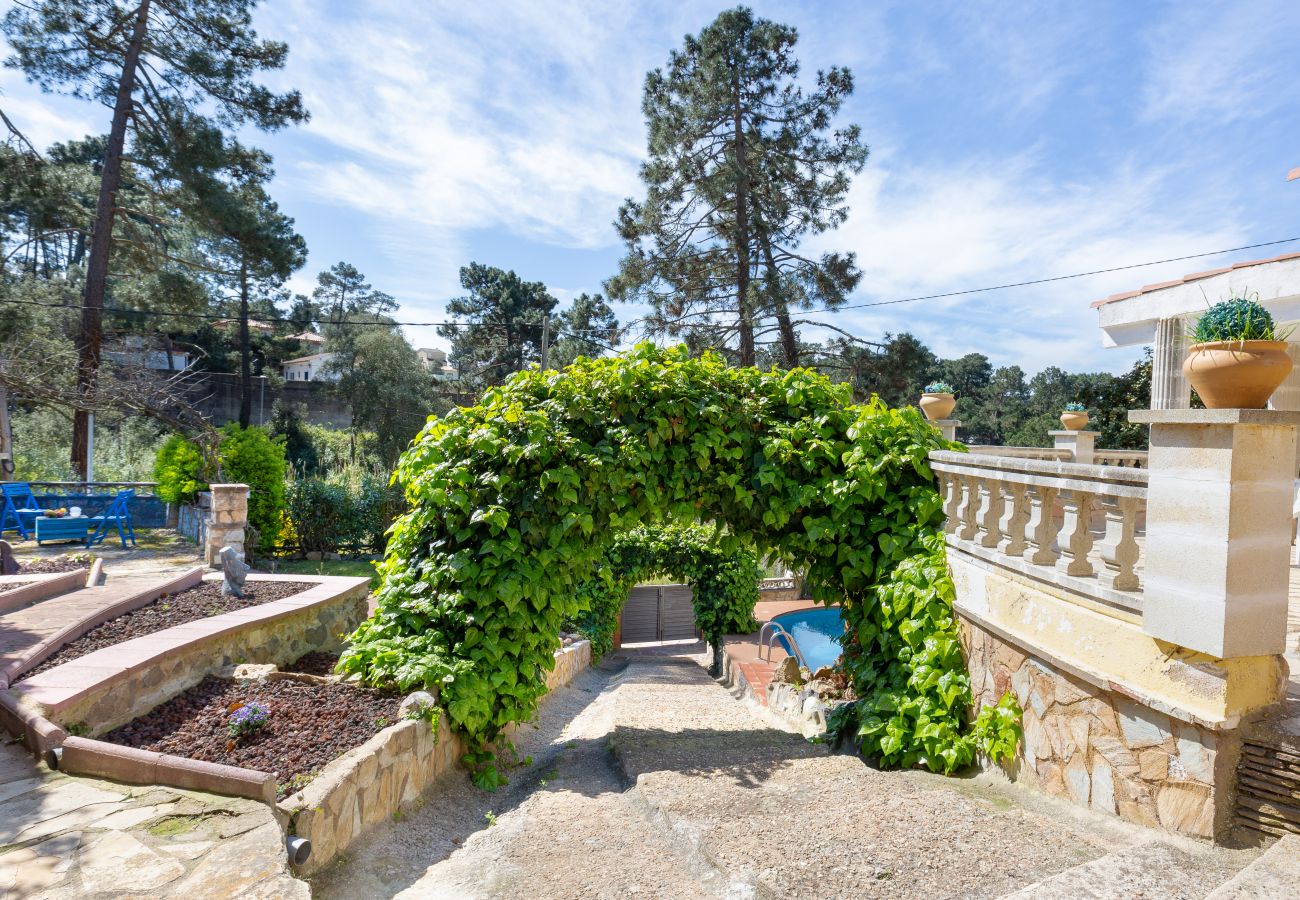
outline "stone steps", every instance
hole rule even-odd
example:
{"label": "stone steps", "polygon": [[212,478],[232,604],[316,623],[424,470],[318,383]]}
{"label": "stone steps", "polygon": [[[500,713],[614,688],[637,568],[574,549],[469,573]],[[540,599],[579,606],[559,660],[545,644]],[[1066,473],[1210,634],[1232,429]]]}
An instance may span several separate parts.
{"label": "stone steps", "polygon": [[1285,835],[1262,855],[1231,879],[1208,895],[1207,900],[1290,900],[1300,892],[1300,835]]}
{"label": "stone steps", "polygon": [[1287,700],[1280,713],[1252,726],[1244,742],[1237,770],[1238,788],[1234,822],[1244,830],[1277,838],[1289,834],[1300,834],[1300,701]]}
{"label": "stone steps", "polygon": [[1190,855],[1168,844],[1157,842],[1150,842],[1114,852],[1077,866],[1006,895],[1000,900],[1128,900],[1139,897],[1162,898],[1200,898],[1205,896],[1205,888],[1194,867]]}

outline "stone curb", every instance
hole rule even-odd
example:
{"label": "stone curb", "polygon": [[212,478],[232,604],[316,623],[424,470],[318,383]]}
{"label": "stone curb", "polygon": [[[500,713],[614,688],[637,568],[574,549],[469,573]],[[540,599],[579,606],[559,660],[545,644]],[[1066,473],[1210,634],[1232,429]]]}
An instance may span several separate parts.
{"label": "stone curb", "polygon": [[68,737],[67,732],[59,726],[33,711],[23,707],[19,704],[16,697],[7,690],[0,690],[0,724],[12,734],[20,736],[23,743],[32,753],[39,757],[62,744]]}
{"label": "stone curb", "polygon": [[0,614],[11,612],[35,602],[51,598],[83,586],[85,570],[78,569],[70,572],[49,575],[17,576],[8,577],[24,581],[36,580],[19,588],[0,594]]}
{"label": "stone curb", "polygon": [[23,657],[9,664],[4,670],[0,670],[0,677],[8,683],[28,669],[37,665],[64,645],[80,637],[93,628],[123,614],[149,604],[163,594],[169,594],[192,587],[200,582],[204,569],[196,566],[179,576],[162,583],[151,585],[108,607],[97,610],[92,614],[68,626],[27,650]]}
{"label": "stone curb", "polygon": [[273,805],[275,801],[276,783],[274,775],[240,767],[230,766],[138,749],[82,737],[70,736],[63,741],[59,769],[67,773],[100,777],[131,784],[160,785],[244,797]]}

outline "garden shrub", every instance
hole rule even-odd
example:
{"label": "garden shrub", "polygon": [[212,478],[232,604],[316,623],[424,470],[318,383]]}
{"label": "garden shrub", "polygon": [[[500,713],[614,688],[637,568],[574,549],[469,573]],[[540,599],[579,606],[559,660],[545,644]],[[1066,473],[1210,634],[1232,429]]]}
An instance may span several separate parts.
{"label": "garden shrub", "polygon": [[285,511],[298,549],[307,552],[382,552],[386,541],[386,530],[400,507],[402,497],[381,474],[352,470],[335,472],[321,478],[295,478],[286,485]]}
{"label": "garden shrub", "polygon": [[[220,428],[221,436],[218,452],[222,478],[229,483],[249,484],[248,520],[260,535],[258,549],[265,551],[274,547],[280,527],[280,516],[284,501],[285,458],[283,448],[261,428],[240,429],[234,422]],[[205,461],[197,444],[179,435],[172,435],[165,441],[156,458],[154,473],[158,496],[170,503],[191,503],[200,491],[205,491],[216,474]]]}
{"label": "garden shrub", "polygon": [[339,667],[374,685],[436,687],[449,724],[467,738],[477,783],[491,787],[498,781],[492,750],[509,724],[530,719],[544,690],[562,623],[591,608],[592,597],[578,589],[605,560],[618,535],[638,528],[710,520],[806,575],[806,586],[819,602],[839,602],[857,655],[848,665],[857,694],[865,750],[890,765],[918,765],[948,773],[974,758],[975,739],[966,720],[972,697],[952,611],[953,588],[944,565],[941,504],[926,456],[948,445],[916,410],[853,405],[849,389],[809,370],[774,371],[728,367],[721,358],[643,344],[623,356],[579,361],[563,371],[526,371],[483,393],[480,403],[429,421],[395,471],[410,508],[393,527],[375,614],[354,632]]}

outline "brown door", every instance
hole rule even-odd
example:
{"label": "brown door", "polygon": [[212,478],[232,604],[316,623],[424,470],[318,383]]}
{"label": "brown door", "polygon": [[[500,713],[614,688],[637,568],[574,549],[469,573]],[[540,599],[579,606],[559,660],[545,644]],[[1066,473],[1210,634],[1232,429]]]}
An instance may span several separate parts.
{"label": "brown door", "polygon": [[633,588],[623,609],[621,642],[625,644],[694,639],[697,635],[693,615],[693,594],[689,585],[670,585],[654,586],[644,585]]}

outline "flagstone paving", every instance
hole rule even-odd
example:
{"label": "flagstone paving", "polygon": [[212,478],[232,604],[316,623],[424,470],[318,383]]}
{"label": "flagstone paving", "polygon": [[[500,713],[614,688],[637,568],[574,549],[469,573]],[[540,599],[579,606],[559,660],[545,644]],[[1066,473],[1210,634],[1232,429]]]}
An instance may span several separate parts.
{"label": "flagstone paving", "polygon": [[66,898],[290,898],[309,898],[309,887],[289,874],[280,830],[268,806],[258,802],[169,788],[129,786],[88,778],[72,777],[40,767],[20,745],[0,745],[0,900],[62,900]]}
{"label": "flagstone paving", "polygon": [[623,671],[593,670],[543,705],[537,725],[520,733],[519,753],[529,759],[498,794],[479,793],[457,772],[435,786],[425,804],[380,827],[313,881],[314,897],[488,898],[739,897],[847,898],[1000,897],[1093,862],[1123,873],[1128,849],[1159,843],[1151,858],[1167,861],[1169,872],[1154,871],[1149,882],[1172,890],[1143,896],[1202,897],[1252,860],[1254,853],[1225,851],[1149,831],[1031,794],[989,776],[950,780],[920,772],[882,772],[776,727],[761,706],[736,701],[692,658],[663,654],[634,657]]}

